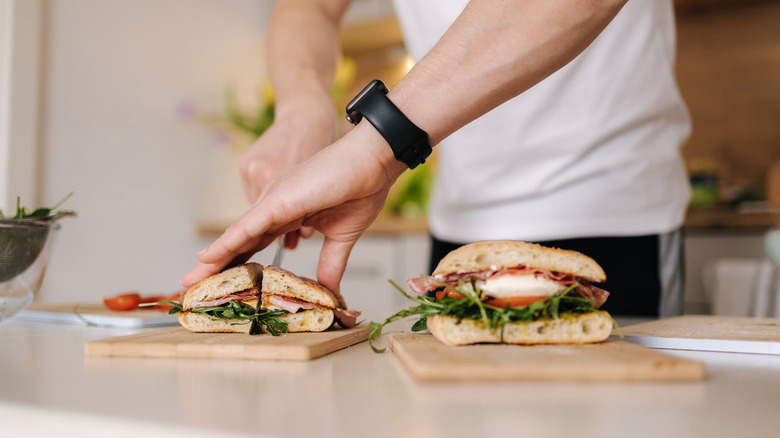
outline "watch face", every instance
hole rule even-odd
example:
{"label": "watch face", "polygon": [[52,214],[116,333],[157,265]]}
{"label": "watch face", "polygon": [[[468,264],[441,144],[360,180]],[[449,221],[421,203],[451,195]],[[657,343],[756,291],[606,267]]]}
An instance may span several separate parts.
{"label": "watch face", "polygon": [[382,91],[386,95],[389,91],[385,84],[380,80],[373,80],[350,101],[346,107],[347,119],[350,123],[357,124],[362,118],[358,111],[355,110],[355,106],[369,93],[375,89]]}

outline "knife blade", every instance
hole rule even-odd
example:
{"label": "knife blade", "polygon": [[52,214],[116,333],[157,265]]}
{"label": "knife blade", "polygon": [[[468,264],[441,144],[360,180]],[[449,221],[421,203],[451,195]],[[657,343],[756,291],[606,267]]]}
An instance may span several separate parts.
{"label": "knife blade", "polygon": [[[282,235],[277,241],[277,245],[271,265],[279,267],[281,263],[285,249],[286,235]],[[262,326],[259,322],[257,318],[252,320],[249,333],[251,335],[259,335],[263,333]],[[263,310],[263,307],[260,301],[258,301],[256,309],[256,315],[260,314]]]}
{"label": "knife blade", "polygon": [[280,267],[285,249],[286,239],[286,235],[279,238],[277,247],[271,264],[274,266]]}

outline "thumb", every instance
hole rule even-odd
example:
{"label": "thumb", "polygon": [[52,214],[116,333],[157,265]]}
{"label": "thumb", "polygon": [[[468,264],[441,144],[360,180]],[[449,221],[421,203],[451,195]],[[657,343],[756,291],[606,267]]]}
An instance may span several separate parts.
{"label": "thumb", "polygon": [[340,293],[340,282],[343,276],[352,249],[357,241],[352,240],[348,241],[338,241],[330,239],[326,237],[324,241],[320,254],[317,272],[318,282],[333,292],[339,302],[339,306],[343,309],[347,309],[346,303]]}

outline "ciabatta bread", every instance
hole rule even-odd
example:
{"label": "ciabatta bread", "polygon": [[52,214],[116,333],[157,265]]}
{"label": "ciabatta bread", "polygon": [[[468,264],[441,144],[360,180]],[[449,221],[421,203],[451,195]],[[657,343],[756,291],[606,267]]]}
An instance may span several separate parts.
{"label": "ciabatta bread", "polygon": [[257,263],[248,263],[234,267],[213,275],[195,284],[183,295],[181,303],[183,310],[188,310],[194,307],[199,303],[214,300],[232,294],[255,288],[259,291],[262,280],[263,266]]}
{"label": "ciabatta bread", "polygon": [[211,319],[205,315],[187,312],[180,312],[178,315],[178,321],[182,327],[192,332],[205,333],[241,333],[248,334],[250,330],[252,321],[240,319]]}
{"label": "ciabatta bread", "polygon": [[320,332],[326,330],[334,324],[334,315],[333,310],[315,309],[304,310],[294,313],[289,313],[279,317],[287,323],[289,333],[304,332]]}
{"label": "ciabatta bread", "polygon": [[518,241],[483,241],[469,244],[452,251],[443,258],[434,270],[433,275],[455,273],[471,272],[509,268],[520,265],[574,275],[596,282],[603,282],[606,278],[604,271],[592,258],[575,251],[546,247],[536,244]]}
{"label": "ciabatta bread", "polygon": [[[567,314],[555,319],[545,319],[529,322],[516,322],[504,324],[503,343],[512,344],[575,344],[599,342],[609,338],[613,325],[611,317],[605,312],[598,311],[582,314]],[[479,343],[501,343],[501,327],[491,330],[489,325],[482,320],[466,319],[459,319],[449,316],[435,315],[427,318],[427,325],[429,330],[438,340],[447,345],[454,346],[468,345]]]}
{"label": "ciabatta bread", "polygon": [[263,271],[262,294],[271,294],[285,296],[298,299],[331,308],[335,308],[339,306],[337,298],[331,291],[315,281],[304,277],[300,277],[282,268],[275,266],[266,266]]}

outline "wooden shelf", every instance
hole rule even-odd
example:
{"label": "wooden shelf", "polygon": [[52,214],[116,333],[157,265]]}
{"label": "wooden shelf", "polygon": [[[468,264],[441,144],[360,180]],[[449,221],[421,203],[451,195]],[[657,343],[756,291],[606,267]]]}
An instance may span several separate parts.
{"label": "wooden shelf", "polygon": [[772,227],[777,225],[779,221],[776,213],[768,211],[758,212],[741,212],[725,209],[714,209],[712,210],[692,210],[687,213],[684,224],[684,230],[692,232],[705,232],[712,231],[735,232],[759,232],[767,230]]}

